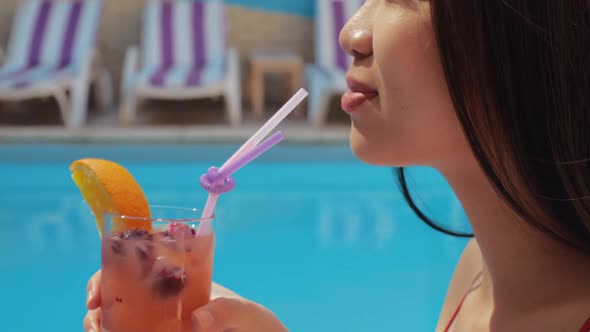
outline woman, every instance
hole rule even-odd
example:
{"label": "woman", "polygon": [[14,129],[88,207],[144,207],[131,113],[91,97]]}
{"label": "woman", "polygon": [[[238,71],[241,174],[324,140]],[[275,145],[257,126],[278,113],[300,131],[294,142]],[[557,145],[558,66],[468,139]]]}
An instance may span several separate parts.
{"label": "woman", "polygon": [[[441,313],[437,331],[590,331],[590,2],[583,0],[367,0],[341,32],[341,46],[355,58],[346,78],[350,89],[342,98],[342,107],[352,118],[350,140],[353,151],[362,161],[375,165],[404,166],[422,165],[434,167],[443,174],[459,198],[469,218],[475,237],[467,246],[457,266]],[[263,307],[229,292],[194,313],[195,330],[202,331],[278,332],[287,330],[274,315]],[[97,322],[99,302],[95,290],[90,297],[86,328]],[[97,285],[99,277],[95,276],[89,284]]]}

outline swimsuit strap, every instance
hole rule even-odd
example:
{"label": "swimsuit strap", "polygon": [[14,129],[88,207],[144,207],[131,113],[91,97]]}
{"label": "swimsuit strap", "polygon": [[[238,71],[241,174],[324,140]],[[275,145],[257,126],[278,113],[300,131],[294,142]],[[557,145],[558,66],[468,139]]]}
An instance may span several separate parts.
{"label": "swimsuit strap", "polygon": [[445,329],[444,328],[444,332],[448,332],[455,320],[460,311],[461,308],[469,292],[467,292],[463,297],[460,302],[452,316]]}
{"label": "swimsuit strap", "polygon": [[[448,332],[454,322],[454,321],[458,315],[463,304],[470,292],[467,292],[463,297],[460,302],[456,309],[447,325],[444,330],[444,332]],[[590,316],[583,325],[579,331],[580,332],[590,332]]]}
{"label": "swimsuit strap", "polygon": [[462,306],[465,300],[470,293],[478,288],[479,288],[480,284],[477,282],[482,278],[483,274],[483,270],[480,270],[473,280],[470,288],[463,296],[456,309],[446,327],[443,332],[448,332],[459,313]]}

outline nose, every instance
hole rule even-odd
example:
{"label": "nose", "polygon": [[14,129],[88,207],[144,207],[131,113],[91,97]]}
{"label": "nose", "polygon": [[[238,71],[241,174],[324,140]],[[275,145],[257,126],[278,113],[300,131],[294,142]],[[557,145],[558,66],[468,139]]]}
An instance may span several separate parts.
{"label": "nose", "polygon": [[360,60],[372,56],[373,52],[373,41],[371,21],[369,10],[366,2],[349,20],[345,25],[340,33],[339,39],[341,47],[349,54],[355,58],[355,60]]}

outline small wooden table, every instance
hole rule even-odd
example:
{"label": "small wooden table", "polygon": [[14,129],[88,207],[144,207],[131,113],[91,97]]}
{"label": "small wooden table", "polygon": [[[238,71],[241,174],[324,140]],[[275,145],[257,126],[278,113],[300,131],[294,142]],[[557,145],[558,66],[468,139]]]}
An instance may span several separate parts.
{"label": "small wooden table", "polygon": [[[264,74],[286,74],[288,83],[292,95],[296,93],[299,89],[303,87],[304,73],[304,62],[301,56],[296,53],[287,51],[258,51],[250,53],[250,64],[249,97],[254,113],[257,118],[263,118],[265,110],[265,99]],[[302,112],[301,104],[291,113],[295,116],[299,117]]]}

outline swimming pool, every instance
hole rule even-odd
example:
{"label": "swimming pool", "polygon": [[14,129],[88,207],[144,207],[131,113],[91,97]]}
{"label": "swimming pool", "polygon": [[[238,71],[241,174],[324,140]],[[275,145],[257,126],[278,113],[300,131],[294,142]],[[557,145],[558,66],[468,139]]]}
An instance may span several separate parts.
{"label": "swimming pool", "polygon": [[[416,219],[404,202],[396,186],[390,169],[368,166],[356,161],[346,146],[305,146],[282,144],[236,174],[237,188],[219,200],[216,229],[218,238],[214,275],[216,281],[264,304],[276,312],[293,331],[311,332],[322,331],[432,331],[455,263],[466,240],[452,238],[435,232]],[[152,145],[148,146],[54,145],[0,145],[0,253],[0,311],[2,331],[80,331],[85,308],[85,288],[88,277],[100,266],[99,242],[93,218],[69,177],[68,165],[73,160],[89,156],[113,159],[125,165],[142,185],[151,202],[201,208],[206,196],[198,184],[198,176],[210,166],[222,163],[237,147],[222,145]],[[417,194],[435,216],[467,228],[461,208],[443,179],[431,169],[414,169],[412,176]]]}

